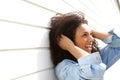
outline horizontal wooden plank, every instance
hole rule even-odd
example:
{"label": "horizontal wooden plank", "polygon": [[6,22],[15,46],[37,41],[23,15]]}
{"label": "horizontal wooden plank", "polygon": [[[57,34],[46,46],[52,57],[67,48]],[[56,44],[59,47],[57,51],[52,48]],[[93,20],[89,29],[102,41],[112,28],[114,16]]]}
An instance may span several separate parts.
{"label": "horizontal wooden plank", "polygon": [[0,80],[6,80],[6,77],[9,80],[13,78],[17,77],[31,73],[43,70],[50,68],[54,67],[53,66],[51,62],[49,51],[48,49],[42,49],[44,50],[40,49],[42,50],[33,49],[35,50],[31,50],[15,51],[1,51],[0,54],[0,75],[2,75],[2,77],[0,77]]}
{"label": "horizontal wooden plank", "polygon": [[49,47],[48,32],[50,31],[47,29],[40,28],[29,26],[22,25],[6,22],[2,22],[1,20],[0,25],[0,50],[2,49],[6,49],[21,48],[27,48],[42,47]]}
{"label": "horizontal wooden plank", "polygon": [[[27,0],[25,1],[31,3],[36,4],[45,8],[48,9],[52,10],[54,12],[59,12],[63,13],[71,11],[74,11],[75,9],[65,3],[65,0]],[[59,5],[58,6],[58,4],[59,4]],[[64,10],[64,8],[65,8],[65,9]]]}
{"label": "horizontal wooden plank", "polygon": [[23,0],[3,0],[5,1],[0,1],[0,11],[1,9],[0,19],[5,19],[13,21],[21,22],[23,23],[36,25],[45,26],[47,27],[48,25],[49,20],[55,13],[52,12],[44,9],[42,8],[28,3]]}
{"label": "horizontal wooden plank", "polygon": [[16,78],[11,79],[13,80],[57,80],[54,74],[54,70],[52,68],[51,70],[44,71],[42,72],[38,72],[27,76]]}

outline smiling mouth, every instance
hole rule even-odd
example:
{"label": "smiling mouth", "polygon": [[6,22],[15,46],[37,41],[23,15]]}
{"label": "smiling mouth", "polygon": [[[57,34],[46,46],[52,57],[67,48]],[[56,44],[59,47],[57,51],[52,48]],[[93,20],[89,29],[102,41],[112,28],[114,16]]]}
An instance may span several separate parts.
{"label": "smiling mouth", "polygon": [[86,45],[85,48],[89,51],[93,50],[92,49],[92,45]]}

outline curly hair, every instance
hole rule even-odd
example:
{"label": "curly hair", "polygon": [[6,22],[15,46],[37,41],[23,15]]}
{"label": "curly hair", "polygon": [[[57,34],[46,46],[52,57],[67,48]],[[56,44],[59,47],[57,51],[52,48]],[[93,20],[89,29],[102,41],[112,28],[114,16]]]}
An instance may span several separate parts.
{"label": "curly hair", "polygon": [[[53,62],[54,66],[55,66],[60,62],[65,59],[70,59],[74,61],[77,61],[76,58],[67,51],[60,48],[57,43],[58,42],[61,35],[62,34],[63,34],[69,38],[74,42],[76,30],[79,25],[84,24],[88,24],[88,22],[85,18],[84,15],[85,17],[84,13],[83,13],[79,11],[73,11],[75,12],[70,12],[65,14],[59,13],[58,13],[54,16],[51,18],[50,23],[50,30],[49,34],[50,48],[51,58]],[[94,39],[92,52],[95,52],[99,50],[97,44],[95,40]]]}

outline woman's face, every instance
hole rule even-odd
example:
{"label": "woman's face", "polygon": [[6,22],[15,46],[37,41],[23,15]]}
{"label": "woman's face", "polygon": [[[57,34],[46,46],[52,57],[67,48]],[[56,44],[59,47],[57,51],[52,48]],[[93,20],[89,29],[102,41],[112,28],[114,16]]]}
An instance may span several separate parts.
{"label": "woman's face", "polygon": [[88,52],[89,53],[91,53],[92,48],[92,44],[94,40],[93,36],[92,35],[92,31],[90,27],[86,24],[83,24],[79,26],[76,31],[75,38],[75,44],[82,49]]}

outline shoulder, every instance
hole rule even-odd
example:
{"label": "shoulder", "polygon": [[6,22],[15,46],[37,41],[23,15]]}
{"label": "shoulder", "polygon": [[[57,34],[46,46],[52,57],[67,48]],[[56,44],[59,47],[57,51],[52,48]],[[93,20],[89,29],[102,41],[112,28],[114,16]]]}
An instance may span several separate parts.
{"label": "shoulder", "polygon": [[61,75],[59,74],[63,73],[67,71],[70,71],[72,69],[77,68],[75,67],[79,64],[78,63],[72,60],[68,59],[64,59],[64,60],[57,64],[56,68],[55,66],[55,71],[56,75]]}
{"label": "shoulder", "polygon": [[69,59],[65,59],[59,63],[58,64],[56,67],[60,66],[61,67],[68,65],[76,64],[78,63],[74,61]]}
{"label": "shoulder", "polygon": [[57,64],[57,65],[55,69],[55,70],[59,70],[69,68],[75,65],[78,65],[78,63],[72,60],[68,59],[64,59],[64,60]]}

